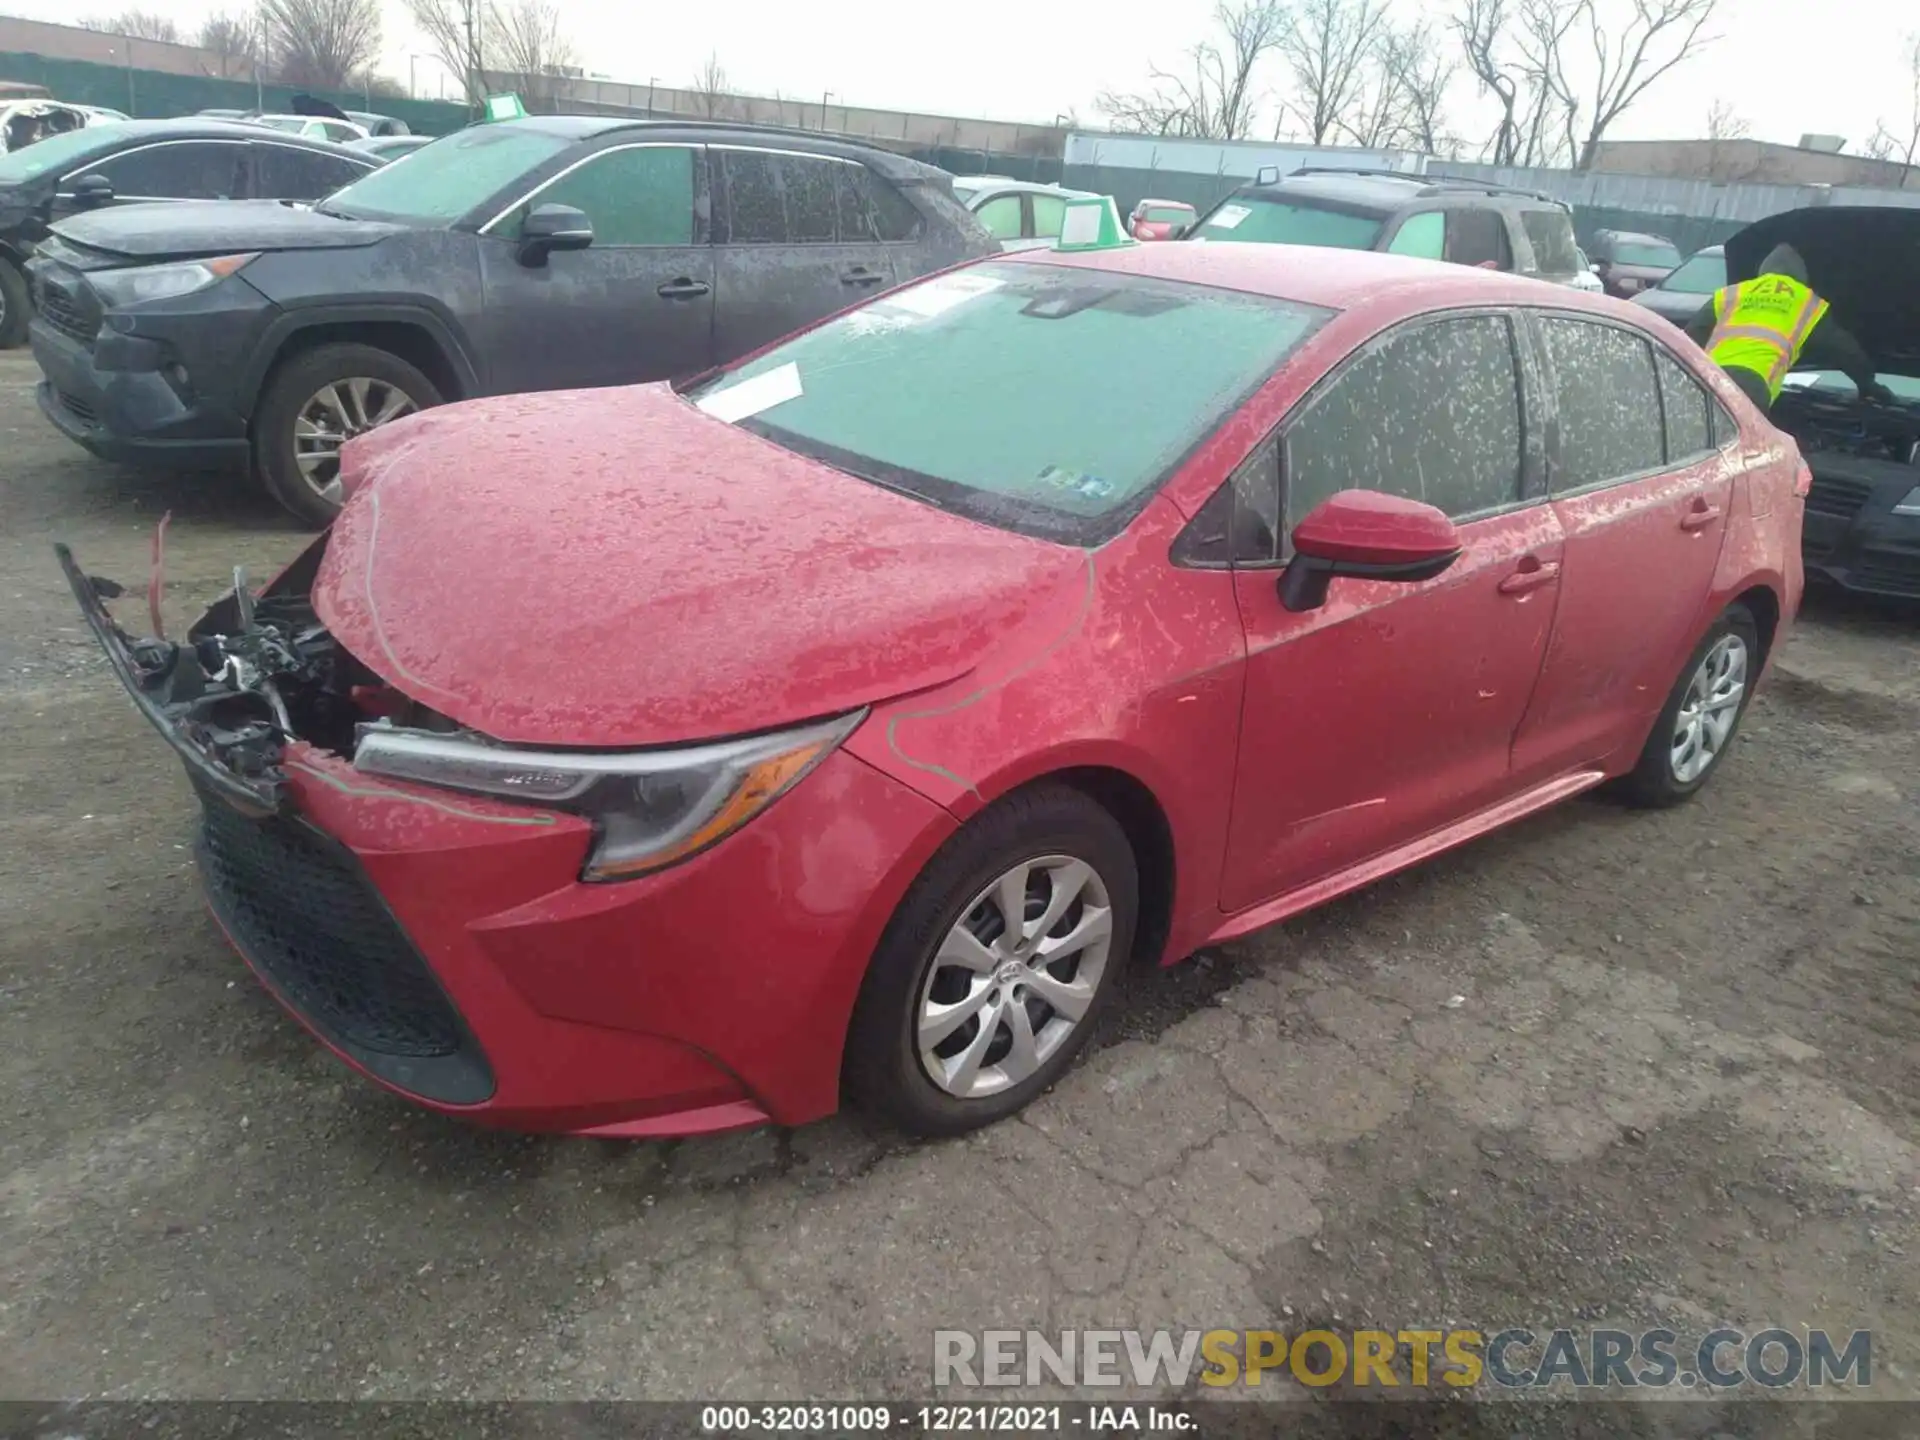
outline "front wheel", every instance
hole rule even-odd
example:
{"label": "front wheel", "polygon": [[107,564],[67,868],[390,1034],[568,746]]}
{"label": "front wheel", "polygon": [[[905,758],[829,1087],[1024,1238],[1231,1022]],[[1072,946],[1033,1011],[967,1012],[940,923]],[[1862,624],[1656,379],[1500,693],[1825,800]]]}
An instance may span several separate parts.
{"label": "front wheel", "polygon": [[31,312],[28,287],[24,274],[9,258],[0,255],[0,349],[14,348],[25,342]]}
{"label": "front wheel", "polygon": [[849,1027],[844,1070],[852,1097],[909,1133],[933,1136],[961,1133],[1014,1114],[1051,1085],[1084,1047],[1124,986],[1137,913],[1137,866],[1125,832],[1108,811],[1071,786],[1042,785],[999,801],[949,841],[910,888],[877,948]]}
{"label": "front wheel", "polygon": [[286,509],[315,528],[330,524],[345,500],[340,471],[340,449],[350,439],[442,401],[437,388],[419,369],[387,351],[360,343],[322,345],[280,367],[268,383],[254,416],[255,464],[264,487]]}
{"label": "front wheel", "polygon": [[1706,784],[1731,746],[1760,668],[1758,630],[1750,610],[1737,603],[1722,613],[1690,656],[1656,722],[1635,770],[1624,779],[1623,792],[1632,802],[1649,807],[1674,805],[1693,796]]}

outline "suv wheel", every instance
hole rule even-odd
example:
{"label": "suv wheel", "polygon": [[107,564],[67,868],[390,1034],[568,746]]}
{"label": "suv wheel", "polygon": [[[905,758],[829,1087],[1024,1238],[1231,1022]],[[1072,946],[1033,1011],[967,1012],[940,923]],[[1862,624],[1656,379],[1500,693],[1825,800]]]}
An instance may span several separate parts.
{"label": "suv wheel", "polygon": [[296,517],[317,527],[331,523],[345,500],[340,477],[340,450],[346,441],[389,422],[442,402],[438,390],[420,370],[389,352],[371,346],[349,343],[320,346],[281,367],[269,382],[254,416],[255,465],[268,492]]}
{"label": "suv wheel", "polygon": [[30,300],[25,276],[13,262],[4,256],[0,256],[0,349],[14,348],[23,343],[26,337],[30,313]]}

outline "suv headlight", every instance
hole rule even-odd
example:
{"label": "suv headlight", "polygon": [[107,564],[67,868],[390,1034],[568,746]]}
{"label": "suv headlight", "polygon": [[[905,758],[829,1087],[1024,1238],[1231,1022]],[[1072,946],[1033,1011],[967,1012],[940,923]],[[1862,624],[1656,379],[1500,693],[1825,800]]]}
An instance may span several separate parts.
{"label": "suv headlight", "polygon": [[191,261],[90,272],[86,281],[109,305],[122,306],[189,295],[210,286],[235,273],[258,256],[256,252]]}
{"label": "suv headlight", "polygon": [[745,824],[802,779],[858,726],[864,710],[831,721],[767,735],[694,746],[619,753],[537,751],[369,724],[360,728],[353,764],[372,774],[584,814],[595,822],[596,838],[581,879],[599,881],[631,878],[669,866],[706,849]]}
{"label": "suv headlight", "polygon": [[1920,516],[1920,485],[1915,485],[1893,508],[1893,514],[1907,516]]}

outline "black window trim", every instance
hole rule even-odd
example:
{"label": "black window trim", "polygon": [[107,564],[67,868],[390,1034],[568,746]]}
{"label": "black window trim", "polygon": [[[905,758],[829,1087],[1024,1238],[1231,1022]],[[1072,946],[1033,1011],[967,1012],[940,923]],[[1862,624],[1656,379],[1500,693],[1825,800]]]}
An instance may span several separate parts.
{"label": "black window trim", "polygon": [[1231,554],[1232,526],[1228,529],[1229,552],[1224,560],[1212,561],[1193,557],[1188,533],[1203,517],[1218,491],[1208,496],[1172,543],[1169,562],[1182,569],[1280,570],[1289,562],[1289,531],[1286,507],[1286,432],[1360,360],[1391,341],[1434,323],[1487,316],[1506,320],[1516,369],[1516,398],[1521,429],[1519,495],[1513,502],[1453,518],[1456,525],[1475,524],[1547,503],[1552,497],[1546,489],[1546,446],[1536,410],[1537,395],[1541,392],[1530,348],[1530,329],[1516,305],[1478,303],[1423,311],[1373,335],[1345,355],[1321,377],[1232,465],[1219,488],[1230,489],[1245,467],[1259,458],[1263,449],[1271,446],[1275,457],[1275,482],[1279,489],[1280,530],[1275,538],[1279,553],[1270,558],[1249,560]]}
{"label": "black window trim", "polygon": [[[56,183],[55,199],[73,199],[75,192],[59,189],[69,181],[93,172],[100,166],[152,150],[192,145],[210,145],[233,146],[240,148],[251,179],[253,162],[251,138],[219,136],[169,138],[133,146],[96,156],[87,163],[61,176]],[[115,200],[175,203],[221,203],[213,198],[135,195],[115,193]]]}

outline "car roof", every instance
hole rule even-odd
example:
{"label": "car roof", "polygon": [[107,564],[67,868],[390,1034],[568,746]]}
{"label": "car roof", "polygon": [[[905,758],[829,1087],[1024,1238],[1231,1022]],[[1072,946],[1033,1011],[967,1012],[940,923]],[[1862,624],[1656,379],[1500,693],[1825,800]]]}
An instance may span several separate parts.
{"label": "car roof", "polygon": [[1397,211],[1414,201],[1442,201],[1462,208],[1507,206],[1568,212],[1567,204],[1543,193],[1465,177],[1408,174],[1386,171],[1306,168],[1283,176],[1269,184],[1250,183],[1242,186],[1235,194],[1280,200],[1302,196],[1386,215]]}
{"label": "car roof", "polygon": [[1002,193],[1030,193],[1059,196],[1066,198],[1097,198],[1094,193],[1045,183],[1014,180],[1001,180],[988,177],[955,176],[955,184],[965,184],[969,189]]}
{"label": "car roof", "polygon": [[326,151],[337,151],[345,147],[279,131],[250,122],[203,117],[186,117],[175,119],[123,121],[97,131],[103,144],[119,141],[182,138],[232,139],[259,142],[270,137],[272,143],[285,143]]}
{"label": "car roof", "polygon": [[531,116],[490,124],[534,130],[572,140],[594,140],[618,134],[640,134],[695,143],[759,144],[797,152],[858,160],[890,178],[903,181],[946,176],[946,172],[896,152],[807,131],[734,122],[691,119],[650,120],[621,116],[568,114]]}

